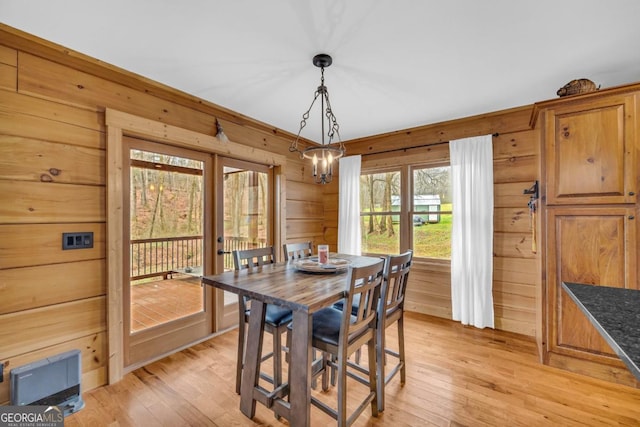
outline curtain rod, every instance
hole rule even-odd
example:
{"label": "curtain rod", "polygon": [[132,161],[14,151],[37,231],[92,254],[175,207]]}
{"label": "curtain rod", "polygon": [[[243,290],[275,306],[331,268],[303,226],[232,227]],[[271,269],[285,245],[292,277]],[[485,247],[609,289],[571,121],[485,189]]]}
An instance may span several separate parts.
{"label": "curtain rod", "polygon": [[[362,154],[362,156],[376,155],[379,154],[399,152],[405,152],[408,150],[412,149],[428,147],[437,146],[447,144],[451,141],[442,141],[440,142],[433,143],[431,144],[414,146],[396,149],[376,152],[377,153]],[[497,132],[492,134],[492,137],[498,137],[500,134]]]}

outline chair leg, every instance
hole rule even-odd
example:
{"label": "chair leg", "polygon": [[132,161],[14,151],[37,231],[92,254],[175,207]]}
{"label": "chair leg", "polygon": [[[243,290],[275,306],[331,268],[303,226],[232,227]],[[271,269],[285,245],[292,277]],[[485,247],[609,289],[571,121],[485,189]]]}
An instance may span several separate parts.
{"label": "chair leg", "polygon": [[331,370],[332,378],[332,383],[335,382],[335,378],[333,378],[334,372],[334,368],[330,365],[329,361],[330,355],[326,352],[322,352],[322,390],[326,392],[329,390],[329,378],[328,371]]}
{"label": "chair leg", "polygon": [[289,351],[285,353],[285,361],[286,361],[288,365],[290,362],[291,344],[292,340],[291,336],[291,332],[287,330],[286,335],[286,346],[289,350]]}
{"label": "chair leg", "polygon": [[[315,390],[317,387],[317,380],[316,376],[312,376],[311,388]],[[312,363],[316,361],[317,359],[317,353],[315,347],[312,351]]]}
{"label": "chair leg", "polygon": [[236,378],[236,393],[240,395],[241,384],[242,372],[244,361],[245,333],[245,323],[244,319],[239,322],[238,333],[238,348],[237,355]]}
{"label": "chair leg", "polygon": [[338,356],[337,379],[338,384],[337,397],[337,421],[338,427],[347,427],[347,415],[346,378],[346,355],[341,354]]}
{"label": "chair leg", "polygon": [[282,384],[282,374],[281,370],[282,365],[281,356],[282,352],[281,335],[280,331],[276,327],[273,331],[273,383],[274,389]]}
{"label": "chair leg", "polygon": [[[334,365],[331,365],[330,368],[331,384],[332,386],[336,386],[336,369]],[[331,355],[330,354],[331,360],[335,364],[337,359],[335,356]]]}
{"label": "chair leg", "polygon": [[[370,391],[374,394],[374,398],[371,401],[371,409],[373,417],[377,417],[379,409],[377,396],[375,394],[377,394],[379,389],[384,390],[384,379],[382,378],[377,381],[377,366],[376,355],[377,349],[376,342],[376,338],[375,333],[368,344],[369,370],[369,379]],[[382,387],[377,387],[377,382],[381,383]]]}
{"label": "chair leg", "polygon": [[401,380],[401,384],[404,384],[406,380],[406,373],[405,352],[404,337],[403,316],[403,312],[397,322],[398,326],[399,351],[399,361],[401,365],[400,372]]}
{"label": "chair leg", "polygon": [[384,411],[385,405],[384,406],[385,388],[385,364],[386,360],[385,358],[386,354],[385,349],[385,331],[382,327],[378,327],[376,331],[377,339],[376,348],[375,350],[376,354],[374,362],[376,363],[376,370],[372,369],[370,360],[369,372],[373,371],[377,373],[377,409],[380,411]]}
{"label": "chair leg", "polygon": [[330,368],[330,383],[332,387],[336,387],[336,368],[332,367],[328,367],[329,370]]}

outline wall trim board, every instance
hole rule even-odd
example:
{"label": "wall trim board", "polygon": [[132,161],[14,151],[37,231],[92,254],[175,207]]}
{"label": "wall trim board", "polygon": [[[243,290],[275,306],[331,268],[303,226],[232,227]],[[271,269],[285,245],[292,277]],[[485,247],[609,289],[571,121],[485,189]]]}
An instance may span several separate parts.
{"label": "wall trim board", "polygon": [[390,151],[408,149],[437,144],[456,139],[498,132],[502,134],[530,130],[530,121],[533,104],[519,107],[427,125],[347,141],[347,150],[350,154],[373,154]]}
{"label": "wall trim board", "polygon": [[108,128],[113,127],[121,129],[124,135],[148,139],[151,138],[155,141],[167,144],[209,153],[213,153],[254,162],[257,157],[264,163],[272,166],[286,164],[286,157],[275,153],[232,142],[222,143],[214,136],[208,135],[185,129],[108,108],[105,112],[105,121]]}

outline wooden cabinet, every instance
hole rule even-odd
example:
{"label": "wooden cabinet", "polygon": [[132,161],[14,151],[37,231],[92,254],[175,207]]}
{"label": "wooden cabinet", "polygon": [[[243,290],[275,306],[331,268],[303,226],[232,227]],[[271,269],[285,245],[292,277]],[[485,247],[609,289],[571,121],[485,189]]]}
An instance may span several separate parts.
{"label": "wooden cabinet", "polygon": [[544,234],[544,284],[541,327],[545,341],[543,348],[543,360],[550,365],[616,382],[634,385],[633,377],[602,337],[562,288],[562,281],[616,287],[637,288],[637,203],[638,168],[636,164],[638,123],[636,102],[640,95],[630,90],[614,90],[536,104],[541,119],[543,195],[542,203]]}
{"label": "wooden cabinet", "polygon": [[547,213],[548,248],[547,255],[547,273],[548,297],[550,306],[549,317],[550,329],[548,347],[550,351],[597,361],[603,357],[616,358],[615,354],[598,332],[561,287],[563,281],[569,282],[627,288],[635,288],[637,271],[635,238],[636,232],[635,207],[597,207],[591,208],[577,207],[548,208]]}
{"label": "wooden cabinet", "polygon": [[591,204],[636,203],[636,179],[637,173],[635,140],[636,134],[635,100],[633,94],[627,94],[593,100],[556,105],[544,111],[544,130],[546,170],[547,205],[566,204]]}

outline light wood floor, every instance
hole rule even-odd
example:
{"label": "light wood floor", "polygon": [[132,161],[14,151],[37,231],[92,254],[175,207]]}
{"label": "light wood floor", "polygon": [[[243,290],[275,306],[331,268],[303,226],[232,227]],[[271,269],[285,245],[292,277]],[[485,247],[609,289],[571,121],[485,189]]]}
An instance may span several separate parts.
{"label": "light wood floor", "polygon": [[[407,383],[401,388],[398,376],[388,385],[386,411],[374,419],[367,409],[356,422],[357,426],[581,426],[640,426],[640,389],[616,385],[538,364],[534,342],[530,338],[509,333],[465,327],[447,320],[410,313],[406,318],[407,365]],[[119,383],[84,393],[85,408],[65,420],[66,427],[83,426],[242,426],[259,425],[282,426],[288,423],[276,420],[270,411],[258,404],[255,419],[249,420],[239,410],[239,396],[234,393],[236,333],[234,330],[130,373]],[[311,407],[312,426],[335,426],[334,421],[316,408]],[[363,386],[355,382],[349,383],[348,400],[364,392]],[[395,332],[392,328],[388,332],[389,340],[395,340]],[[328,402],[336,397],[332,390],[326,397]]]}

